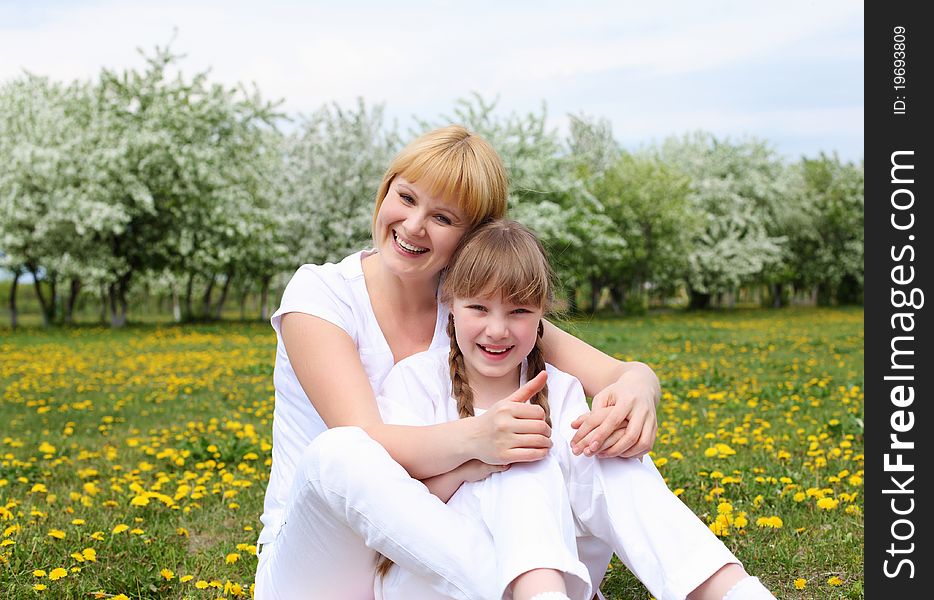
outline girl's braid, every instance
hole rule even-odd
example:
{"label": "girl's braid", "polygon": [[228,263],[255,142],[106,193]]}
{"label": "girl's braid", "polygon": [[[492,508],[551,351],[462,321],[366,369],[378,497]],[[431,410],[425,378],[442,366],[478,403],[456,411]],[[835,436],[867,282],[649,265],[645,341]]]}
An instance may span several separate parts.
{"label": "girl's braid", "polygon": [[450,350],[449,357],[450,373],[452,384],[452,395],[456,402],[459,416],[463,418],[474,416],[473,401],[473,393],[467,381],[467,374],[462,352],[457,343],[453,315],[449,315],[447,330],[450,340]]}
{"label": "girl's braid", "polygon": [[[538,330],[538,336],[534,346],[527,358],[527,380],[534,378],[538,373],[545,369],[545,362],[543,352],[541,346],[541,341],[543,333],[543,324],[540,322]],[[544,409],[546,422],[551,426],[550,412],[550,408],[548,400],[548,389],[547,384],[531,398],[531,403],[539,405]]]}

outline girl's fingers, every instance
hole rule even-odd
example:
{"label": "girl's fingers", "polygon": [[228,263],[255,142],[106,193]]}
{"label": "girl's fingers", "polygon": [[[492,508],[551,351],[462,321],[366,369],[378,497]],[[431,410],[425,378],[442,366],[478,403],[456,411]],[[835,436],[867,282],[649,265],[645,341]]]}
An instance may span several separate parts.
{"label": "girl's fingers", "polygon": [[546,385],[547,375],[546,371],[542,371],[536,376],[507,397],[506,400],[519,403],[523,403],[529,400]]}
{"label": "girl's fingers", "polygon": [[[583,446],[585,438],[602,422],[603,415],[596,412],[591,412],[578,418],[582,420],[575,434],[572,438],[571,443],[573,449],[579,446]],[[579,451],[574,453],[579,455]]]}

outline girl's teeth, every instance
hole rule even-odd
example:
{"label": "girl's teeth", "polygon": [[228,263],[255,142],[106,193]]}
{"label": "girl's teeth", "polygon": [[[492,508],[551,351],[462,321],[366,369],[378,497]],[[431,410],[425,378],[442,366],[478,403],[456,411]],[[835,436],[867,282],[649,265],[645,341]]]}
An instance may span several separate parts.
{"label": "girl's teeth", "polygon": [[508,348],[497,350],[485,347],[482,347],[484,350],[490,353],[495,354],[501,354],[506,352],[512,348]]}

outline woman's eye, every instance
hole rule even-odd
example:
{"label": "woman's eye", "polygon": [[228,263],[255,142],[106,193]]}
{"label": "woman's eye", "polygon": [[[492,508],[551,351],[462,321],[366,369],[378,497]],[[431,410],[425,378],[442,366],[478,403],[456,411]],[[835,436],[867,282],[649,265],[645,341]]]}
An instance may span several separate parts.
{"label": "woman's eye", "polygon": [[404,193],[400,193],[399,195],[403,202],[407,204],[414,204],[414,198],[410,195]]}

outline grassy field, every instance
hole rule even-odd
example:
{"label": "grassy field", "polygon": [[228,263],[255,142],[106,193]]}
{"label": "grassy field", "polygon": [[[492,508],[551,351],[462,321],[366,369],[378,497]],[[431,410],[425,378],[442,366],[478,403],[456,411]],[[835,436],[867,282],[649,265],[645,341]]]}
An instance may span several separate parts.
{"label": "grassy field", "polygon": [[[194,326],[137,326],[118,331],[86,327],[45,331],[0,329],[0,577],[1,598],[249,598],[256,560],[253,550],[269,464],[273,394],[274,335],[267,323]],[[863,312],[859,309],[665,313],[644,318],[574,322],[568,326],[584,338],[620,358],[644,360],[656,368],[665,389],[654,459],[671,487],[780,598],[862,598],[863,504]],[[611,600],[650,597],[615,558],[602,589]]]}

